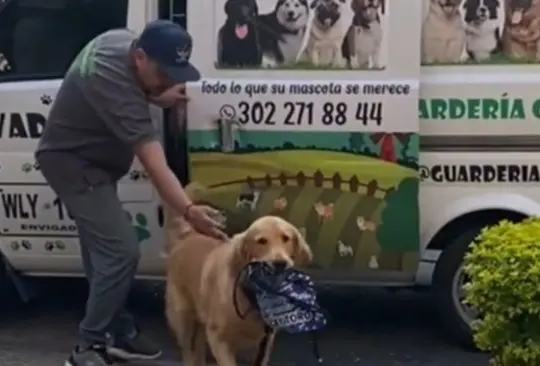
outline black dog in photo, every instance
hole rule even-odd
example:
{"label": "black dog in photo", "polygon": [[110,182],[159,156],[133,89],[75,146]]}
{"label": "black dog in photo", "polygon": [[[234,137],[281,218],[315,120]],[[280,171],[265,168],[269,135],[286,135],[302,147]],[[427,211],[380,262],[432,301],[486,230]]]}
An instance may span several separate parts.
{"label": "black dog in photo", "polygon": [[256,0],[226,0],[225,7],[226,21],[219,31],[218,36],[218,43],[217,58],[218,66],[223,67],[239,68],[246,67],[260,67],[262,63],[262,52],[259,40],[260,36],[257,24],[258,16],[258,8]]}
{"label": "black dog in photo", "polygon": [[488,60],[494,54],[499,53],[502,49],[502,43],[500,35],[498,11],[501,4],[499,0],[466,0],[464,3],[466,30],[466,47],[469,57],[476,61],[481,61]]}

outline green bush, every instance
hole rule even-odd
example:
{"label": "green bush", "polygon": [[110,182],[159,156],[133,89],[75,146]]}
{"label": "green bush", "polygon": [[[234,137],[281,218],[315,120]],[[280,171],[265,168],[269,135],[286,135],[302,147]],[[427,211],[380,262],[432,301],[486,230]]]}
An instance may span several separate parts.
{"label": "green bush", "polygon": [[473,325],[475,343],[479,348],[492,354],[492,364],[498,366],[540,366],[540,218],[532,218],[519,223],[504,221],[495,226],[484,229],[471,246],[465,260],[465,272],[468,277],[466,288],[466,303],[479,313],[479,319]]}

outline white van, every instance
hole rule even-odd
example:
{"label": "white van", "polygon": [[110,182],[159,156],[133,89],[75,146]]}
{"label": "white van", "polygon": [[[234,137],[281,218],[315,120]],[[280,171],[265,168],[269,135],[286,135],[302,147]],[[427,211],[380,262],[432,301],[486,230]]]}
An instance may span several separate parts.
{"label": "white van", "polygon": [[[461,304],[463,277],[461,263],[468,244],[483,227],[503,219],[518,220],[540,213],[539,199],[540,101],[535,97],[539,84],[540,41],[520,40],[520,23],[510,0],[481,2],[420,0],[212,0],[2,0],[0,6],[0,259],[24,276],[82,276],[76,228],[64,206],[46,184],[32,156],[65,69],[87,40],[108,29],[126,26],[140,32],[148,20],[167,17],[187,27],[194,39],[193,61],[200,69],[205,79],[188,87],[191,100],[187,113],[155,110],[156,124],[160,127],[169,164],[184,183],[197,184],[202,200],[222,211],[230,233],[243,229],[255,217],[266,214],[280,215],[300,227],[316,255],[312,271],[321,282],[338,285],[395,287],[431,287],[442,320],[457,340],[470,345],[470,322],[474,314]],[[120,183],[119,193],[139,238],[142,251],[139,278],[163,278],[164,215],[159,197],[136,161],[131,171]],[[7,271],[0,273],[4,285],[11,279]]]}

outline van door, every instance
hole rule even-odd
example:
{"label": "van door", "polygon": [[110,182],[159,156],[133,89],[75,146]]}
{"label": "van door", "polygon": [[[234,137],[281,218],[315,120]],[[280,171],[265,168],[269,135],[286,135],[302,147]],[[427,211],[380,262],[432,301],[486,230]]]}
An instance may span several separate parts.
{"label": "van door", "polygon": [[[417,106],[418,102],[421,2],[392,2],[376,1],[365,7],[336,0],[334,34],[321,42],[317,41],[328,25],[322,24],[325,2],[309,4],[301,0],[272,1],[248,0],[241,3],[249,9],[249,17],[234,11],[238,1],[216,0],[210,10],[205,2],[190,1],[188,8],[188,20],[212,12],[214,22],[190,22],[189,29],[194,38],[193,61],[201,70],[205,80],[190,89],[189,134],[191,180],[205,200],[223,212],[230,232],[242,231],[255,218],[262,215],[279,215],[292,222],[303,232],[315,255],[313,266],[325,280],[357,280],[412,281],[417,268],[419,247],[418,181],[417,172],[419,147]],[[352,18],[366,16],[369,25],[357,25]]]}
{"label": "van door", "polygon": [[[112,1],[104,0],[78,1],[56,0],[43,1],[19,0],[0,1],[0,196],[2,207],[0,211],[0,250],[15,267],[31,274],[78,274],[82,272],[76,228],[67,211],[44,180],[34,159],[34,152],[43,130],[47,114],[57,92],[61,79],[71,62],[84,45],[95,36],[109,29],[127,26],[128,4],[140,6],[139,12],[133,11],[130,23],[144,25],[145,15],[144,2],[123,0]],[[125,203],[126,213],[132,220],[142,246],[143,258],[141,265],[143,272],[150,262],[148,258],[157,257],[159,252],[148,245],[158,235],[156,206],[153,202],[155,194],[140,164],[135,162],[128,176],[120,182],[118,189],[121,200]]]}

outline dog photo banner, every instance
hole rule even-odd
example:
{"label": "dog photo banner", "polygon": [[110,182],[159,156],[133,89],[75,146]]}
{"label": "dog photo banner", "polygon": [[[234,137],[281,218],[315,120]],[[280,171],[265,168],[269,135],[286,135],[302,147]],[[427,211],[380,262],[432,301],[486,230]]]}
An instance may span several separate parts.
{"label": "dog photo banner", "polygon": [[424,15],[422,35],[422,65],[499,65],[540,63],[540,0],[424,0]]}
{"label": "dog photo banner", "polygon": [[214,63],[216,68],[243,69],[273,68],[284,69],[353,69],[384,70],[388,61],[387,6],[388,0],[214,0],[214,26],[215,42]]}

